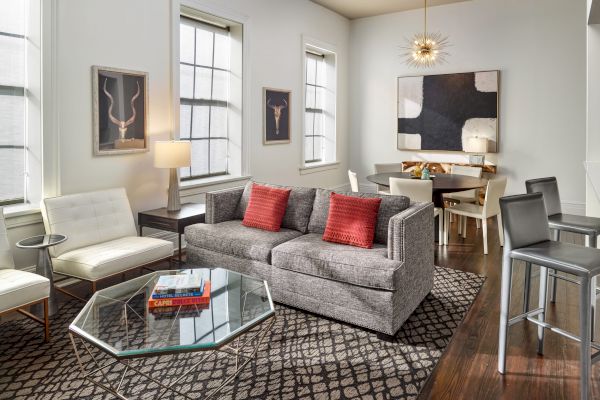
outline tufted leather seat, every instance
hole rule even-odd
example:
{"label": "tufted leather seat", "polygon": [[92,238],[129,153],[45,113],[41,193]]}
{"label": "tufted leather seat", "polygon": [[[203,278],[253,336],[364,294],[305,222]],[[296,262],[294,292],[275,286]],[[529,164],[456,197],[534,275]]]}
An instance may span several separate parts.
{"label": "tufted leather seat", "polygon": [[42,300],[48,297],[50,285],[48,279],[39,275],[25,271],[18,270],[10,268],[11,269],[0,269],[0,312],[6,311],[15,308],[28,304]]}
{"label": "tufted leather seat", "polygon": [[75,277],[93,282],[121,272],[169,257],[173,254],[172,242],[154,238],[138,237],[132,213],[125,189],[113,189],[48,198],[42,201],[42,213],[47,233],[59,233],[67,236],[68,240],[50,249],[54,270],[58,273]]}

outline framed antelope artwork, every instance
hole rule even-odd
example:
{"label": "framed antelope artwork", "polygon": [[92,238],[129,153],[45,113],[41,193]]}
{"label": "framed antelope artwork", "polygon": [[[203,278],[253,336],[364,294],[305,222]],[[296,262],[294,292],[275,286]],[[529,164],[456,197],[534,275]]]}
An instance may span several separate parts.
{"label": "framed antelope artwork", "polygon": [[263,144],[281,144],[290,143],[291,139],[291,120],[290,116],[291,96],[291,91],[268,88],[263,88]]}
{"label": "framed antelope artwork", "polygon": [[93,75],[94,155],[107,155],[142,152],[148,151],[147,128],[148,109],[147,100],[148,73],[105,67],[93,66]]}

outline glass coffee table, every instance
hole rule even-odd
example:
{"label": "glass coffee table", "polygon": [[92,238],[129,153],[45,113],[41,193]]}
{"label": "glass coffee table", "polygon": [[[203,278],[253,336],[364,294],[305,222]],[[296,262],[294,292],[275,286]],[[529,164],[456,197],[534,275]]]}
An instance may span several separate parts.
{"label": "glass coffee table", "polygon": [[[170,392],[189,399],[185,393],[177,389],[177,384],[191,374],[213,355],[226,353],[235,359],[235,369],[202,398],[211,398],[231,382],[256,355],[263,340],[274,324],[276,315],[267,282],[225,269],[196,268],[183,270],[159,271],[97,291],[84,307],[69,327],[71,340],[81,371],[85,378],[122,399],[127,399],[123,383],[128,374],[137,374],[156,383],[160,387],[158,399]],[[211,283],[211,294],[210,303],[207,307],[195,306],[171,307],[161,314],[148,309],[148,301],[159,276],[175,274],[200,274]],[[169,382],[162,381],[146,367],[137,366],[134,359],[193,352],[204,352],[193,365]]]}

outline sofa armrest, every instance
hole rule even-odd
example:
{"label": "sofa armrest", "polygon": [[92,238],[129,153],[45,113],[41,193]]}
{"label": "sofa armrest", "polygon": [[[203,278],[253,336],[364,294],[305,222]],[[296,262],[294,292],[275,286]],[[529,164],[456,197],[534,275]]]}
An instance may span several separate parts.
{"label": "sofa armrest", "polygon": [[210,192],[206,192],[206,209],[205,222],[208,224],[214,224],[235,219],[235,214],[244,190],[244,186],[234,188]]}
{"label": "sofa armrest", "polygon": [[388,231],[388,258],[395,260],[404,262],[406,264],[433,268],[434,260],[434,204],[430,202],[428,203],[412,203],[410,207],[400,213],[393,216],[390,220]]}

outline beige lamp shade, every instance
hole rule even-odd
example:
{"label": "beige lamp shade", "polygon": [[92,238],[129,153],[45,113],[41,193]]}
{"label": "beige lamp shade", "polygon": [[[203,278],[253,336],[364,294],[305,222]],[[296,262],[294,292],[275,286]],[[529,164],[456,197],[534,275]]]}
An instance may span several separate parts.
{"label": "beige lamp shade", "polygon": [[471,153],[487,153],[488,149],[488,139],[481,137],[472,137],[468,139],[464,151]]}
{"label": "beige lamp shade", "polygon": [[154,166],[157,168],[176,168],[190,166],[191,164],[191,142],[187,141],[157,141],[155,145],[155,149]]}

